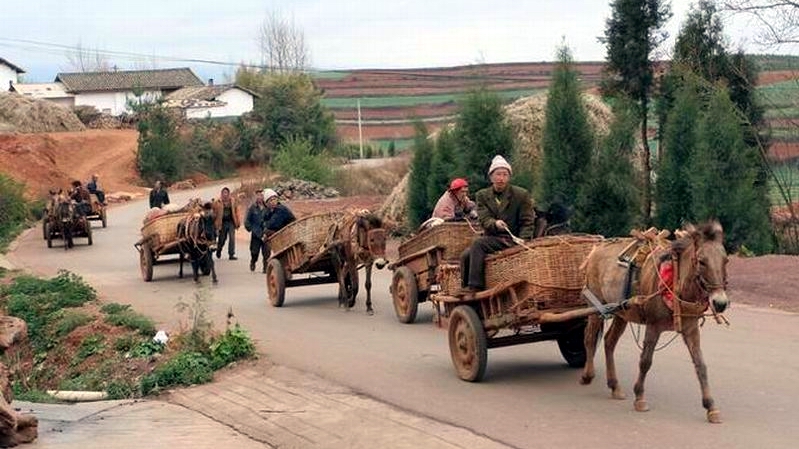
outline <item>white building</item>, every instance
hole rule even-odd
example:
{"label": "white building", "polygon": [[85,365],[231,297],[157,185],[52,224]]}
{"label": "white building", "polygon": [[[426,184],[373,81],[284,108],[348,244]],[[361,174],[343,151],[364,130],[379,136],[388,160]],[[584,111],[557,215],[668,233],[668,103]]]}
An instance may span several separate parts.
{"label": "white building", "polygon": [[12,84],[18,84],[19,74],[25,73],[25,70],[0,57],[0,92],[10,91]]}
{"label": "white building", "polygon": [[258,95],[251,91],[236,85],[210,85],[200,87],[185,87],[165,96],[165,106],[170,107],[180,108],[186,118],[193,119],[237,117],[253,110],[254,100]]}
{"label": "white building", "polygon": [[75,104],[75,97],[73,94],[66,92],[64,85],[61,83],[27,83],[19,84],[15,83],[11,90],[29,98],[36,99],[41,99],[48,100],[67,108],[73,108]]}
{"label": "white building", "polygon": [[58,73],[54,83],[61,83],[64,87],[64,91],[74,96],[74,106],[92,106],[101,112],[117,116],[129,111],[129,101],[152,101],[185,87],[202,87],[204,83],[188,68],[171,69],[119,71],[70,73]]}

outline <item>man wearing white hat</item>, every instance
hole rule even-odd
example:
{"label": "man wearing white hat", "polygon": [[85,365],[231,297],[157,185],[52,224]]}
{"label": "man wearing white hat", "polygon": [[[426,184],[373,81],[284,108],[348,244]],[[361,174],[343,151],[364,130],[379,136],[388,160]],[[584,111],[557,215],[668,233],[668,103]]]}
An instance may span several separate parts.
{"label": "man wearing white hat", "polygon": [[493,158],[488,171],[488,176],[492,185],[477,192],[476,197],[478,220],[484,231],[484,235],[475,239],[470,247],[462,253],[460,263],[462,288],[459,294],[468,297],[485,288],[484,263],[486,255],[511,247],[514,236],[530,240],[534,235],[534,220],[533,201],[528,191],[520,187],[511,185],[509,181],[512,174],[512,167],[500,154]]}
{"label": "man wearing white hat", "polygon": [[[263,237],[264,245],[264,254],[268,256],[272,253],[268,242],[268,238],[273,234],[295,220],[295,216],[287,206],[279,202],[277,193],[272,189],[265,189],[263,194],[266,205],[266,211],[264,215],[263,225],[264,233]],[[267,271],[264,263],[263,273]]]}

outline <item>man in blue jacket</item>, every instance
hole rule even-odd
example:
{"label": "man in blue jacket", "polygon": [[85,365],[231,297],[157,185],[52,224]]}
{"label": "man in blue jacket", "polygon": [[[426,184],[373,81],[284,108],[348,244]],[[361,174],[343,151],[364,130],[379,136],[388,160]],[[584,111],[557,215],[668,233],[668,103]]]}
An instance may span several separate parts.
{"label": "man in blue jacket", "polygon": [[256,201],[248,208],[244,224],[246,230],[251,233],[250,246],[251,259],[250,260],[250,271],[254,271],[260,254],[263,259],[263,272],[266,272],[266,267],[267,259],[269,255],[266,251],[266,246],[263,238],[264,230],[264,218],[267,208],[264,198],[263,189],[256,191]]}
{"label": "man in blue jacket", "polygon": [[279,202],[278,195],[273,189],[266,189],[263,193],[266,206],[266,211],[264,215],[263,226],[264,231],[263,238],[265,249],[263,254],[271,255],[271,249],[268,242],[269,237],[287,225],[295,220],[295,216],[287,206]]}

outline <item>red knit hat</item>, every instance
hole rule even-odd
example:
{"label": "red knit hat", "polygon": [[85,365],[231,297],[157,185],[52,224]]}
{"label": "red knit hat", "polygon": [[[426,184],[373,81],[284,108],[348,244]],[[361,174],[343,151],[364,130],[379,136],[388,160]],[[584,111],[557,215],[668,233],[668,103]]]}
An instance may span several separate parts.
{"label": "red knit hat", "polygon": [[449,189],[451,191],[455,191],[465,187],[468,187],[468,183],[465,179],[461,178],[455,178],[451,183]]}

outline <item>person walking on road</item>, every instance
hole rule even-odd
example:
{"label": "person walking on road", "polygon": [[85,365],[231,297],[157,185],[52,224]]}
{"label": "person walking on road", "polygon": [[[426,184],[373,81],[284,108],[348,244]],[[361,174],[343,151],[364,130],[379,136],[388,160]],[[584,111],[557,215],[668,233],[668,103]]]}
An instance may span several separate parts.
{"label": "person walking on road", "polygon": [[162,183],[160,180],[155,182],[154,188],[150,192],[149,198],[149,202],[150,208],[161,208],[165,205],[169,204],[170,202],[168,194],[166,190],[162,185]]}
{"label": "person walking on road", "polygon": [[266,266],[269,255],[266,251],[267,247],[263,238],[264,230],[264,218],[267,208],[264,198],[263,190],[256,190],[256,201],[248,208],[244,224],[246,230],[251,233],[250,246],[250,272],[254,271],[260,254],[262,255],[263,265],[262,272],[266,273]]}
{"label": "person walking on road", "polygon": [[228,254],[230,260],[237,260],[235,253],[235,232],[240,226],[239,208],[236,199],[230,195],[230,191],[228,187],[224,187],[221,191],[220,197],[214,201],[214,208],[213,206],[215,224],[218,234],[218,239],[216,253],[217,258],[221,258],[221,254],[226,241],[228,242]]}

